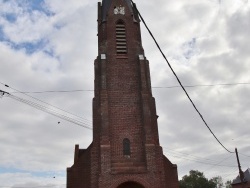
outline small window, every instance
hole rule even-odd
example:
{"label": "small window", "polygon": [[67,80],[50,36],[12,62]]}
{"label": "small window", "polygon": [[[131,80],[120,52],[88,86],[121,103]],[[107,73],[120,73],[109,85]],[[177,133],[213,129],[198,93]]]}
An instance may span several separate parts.
{"label": "small window", "polygon": [[126,37],[125,25],[122,21],[118,21],[120,22],[117,22],[116,27],[116,48],[117,54],[118,54],[122,55],[127,54],[127,50]]}
{"label": "small window", "polygon": [[129,156],[131,154],[130,147],[130,140],[127,138],[126,137],[123,141],[123,155],[125,156]]}

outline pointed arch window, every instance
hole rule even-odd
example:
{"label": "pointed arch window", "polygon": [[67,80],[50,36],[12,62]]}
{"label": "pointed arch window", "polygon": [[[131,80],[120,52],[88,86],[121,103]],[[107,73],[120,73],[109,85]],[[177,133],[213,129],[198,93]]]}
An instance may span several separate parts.
{"label": "pointed arch window", "polygon": [[127,54],[127,50],[126,35],[125,25],[123,21],[119,20],[116,24],[116,51],[118,55],[123,55]]}
{"label": "pointed arch window", "polygon": [[126,156],[130,156],[131,152],[130,145],[130,140],[127,138],[126,137],[123,141],[123,155]]}

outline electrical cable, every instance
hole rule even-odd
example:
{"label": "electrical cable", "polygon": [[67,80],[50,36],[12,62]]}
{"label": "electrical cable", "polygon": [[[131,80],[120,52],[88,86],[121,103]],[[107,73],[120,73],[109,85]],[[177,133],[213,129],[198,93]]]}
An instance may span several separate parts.
{"label": "electrical cable", "polygon": [[33,107],[37,109],[45,112],[60,118],[75,124],[86,128],[92,130],[92,128],[88,125],[85,123],[78,120],[76,120],[72,118],[65,115],[63,115],[48,108],[43,106],[27,100],[25,99],[23,99],[19,97],[17,97],[13,95],[9,95],[9,97],[20,102],[24,103]]}
{"label": "electrical cable", "polygon": [[[214,171],[225,171],[224,169],[227,168],[225,169],[237,168],[237,166],[234,167],[230,164],[219,164],[218,165],[219,161],[207,161],[207,159],[199,158],[201,159],[194,159],[187,156],[188,157],[181,155],[181,156],[170,153],[166,152],[168,153],[163,152],[167,155],[170,156],[172,156],[174,161],[175,158],[175,160],[178,159],[177,165],[178,163],[179,169],[183,169],[183,167],[188,165],[189,167],[190,165],[193,166],[189,168],[194,169],[200,169],[204,166],[205,169],[210,168],[215,168]],[[224,170],[219,170],[222,169]],[[229,170],[225,170],[227,171]],[[202,172],[204,172],[203,170]],[[189,161],[191,162],[188,162]],[[202,163],[202,166],[201,165]]]}
{"label": "electrical cable", "polygon": [[171,155],[177,158],[180,158],[192,161],[199,163],[215,166],[230,167],[236,167],[238,166],[234,166],[223,164],[225,165],[219,165],[225,160],[221,161],[217,161],[209,159],[203,158],[188,154],[186,154],[174,151],[169,151],[169,149],[167,154]]}
{"label": "electrical cable", "polygon": [[214,163],[203,161],[196,159],[189,158],[185,156],[180,156],[176,154],[172,154],[171,152],[169,153],[167,153],[167,154],[172,156],[176,158],[179,158],[191,161],[195,161],[194,162],[203,164],[208,165],[223,167],[231,167],[229,168],[233,167],[234,168],[238,166],[228,165],[224,165],[220,164],[217,162],[212,162]]}
{"label": "electrical cable", "polygon": [[232,168],[230,167],[234,168],[238,166],[229,165],[231,166],[227,165],[223,165],[211,163],[200,161],[192,159],[185,157],[183,157],[175,155],[169,153],[167,154],[174,156],[172,157],[181,158],[187,160],[196,162],[197,163],[208,165],[216,166],[225,167],[229,167]]}
{"label": "electrical cable", "polygon": [[0,83],[6,87],[10,88],[16,91],[18,92],[16,93],[20,93],[32,98],[33,99],[34,99],[45,104],[53,107],[58,109],[62,111],[70,114],[77,117],[82,119],[86,121],[89,121],[90,124],[92,122],[84,118],[77,115],[71,113],[55,106],[41,100],[27,94],[12,87],[11,87],[8,85],[1,82]]}
{"label": "electrical cable", "polygon": [[190,157],[195,159],[196,160],[202,160],[209,161],[214,163],[218,163],[218,161],[216,160],[209,159],[201,157],[200,157],[186,153],[182,152],[174,151],[176,150],[172,149],[162,146],[162,148],[166,149],[168,151],[169,153],[169,151],[174,153],[178,155],[181,155]]}
{"label": "electrical cable", "polygon": [[92,126],[91,128],[87,123],[80,121],[82,120],[77,120],[64,114],[60,114],[57,109],[55,109],[49,108],[40,104],[38,104],[32,101],[18,97],[3,91],[6,95],[7,94],[6,96],[11,98],[17,101],[24,103],[37,109],[45,112],[60,118],[75,124],[88,129],[92,130]]}
{"label": "electrical cable", "polygon": [[180,80],[175,72],[172,67],[162,50],[155,38],[154,36],[148,27],[140,13],[135,4],[133,1],[134,0],[130,0],[134,8],[138,14],[143,23],[151,36],[155,43],[161,53],[163,57],[167,63],[172,72],[180,85],[182,89],[188,98],[195,110],[198,114],[210,132],[217,141],[226,151],[230,153],[234,153],[226,148],[220,141],[216,136],[208,125],[207,123],[198,109],[187,92]]}
{"label": "electrical cable", "polygon": [[[205,172],[212,169],[213,168],[218,165],[222,163],[223,162],[224,162],[233,156],[231,155],[228,157],[226,157],[222,159],[222,160],[215,164],[211,167],[203,171]],[[237,167],[237,166],[236,165],[236,167]]]}
{"label": "electrical cable", "polygon": [[[210,166],[205,168],[207,170],[202,170],[202,172],[207,173],[214,173],[210,170],[213,168],[216,168],[212,171],[216,172],[214,171],[220,172],[220,176],[222,176],[224,180],[227,176],[234,175],[231,173],[228,175],[228,173],[226,173],[226,176],[224,176],[225,172],[235,171],[236,168],[237,170],[237,165],[233,166],[230,164],[220,164],[228,159],[233,156],[231,154],[228,158],[228,156],[222,160],[218,161],[213,160],[195,156],[193,155],[173,150],[174,153],[180,153],[181,155],[181,156],[174,154],[166,152],[167,155],[172,156],[176,159],[180,159],[182,161],[178,161],[179,165],[178,165],[180,170],[189,163],[186,162],[189,161],[193,163],[190,163],[192,169],[199,169],[204,165],[204,167],[206,166]],[[189,158],[188,156],[194,157],[198,159]],[[187,157],[186,159],[186,155],[188,155]],[[185,172],[181,173],[184,174],[184,173]],[[216,176],[211,176],[214,177]],[[196,164],[197,162],[197,166]],[[201,165],[202,163],[202,166]]]}
{"label": "electrical cable", "polygon": [[20,102],[22,102],[26,104],[36,108],[36,109],[41,110],[45,112],[60,118],[75,124],[86,128],[92,130],[92,126],[91,128],[88,124],[89,123],[93,124],[88,120],[77,115],[71,113],[55,106],[41,100],[20,91],[6,84],[3,84],[1,81],[0,83],[2,84],[6,87],[10,88],[29,97],[52,107],[56,109],[58,109],[64,112],[81,119],[85,121],[86,122],[83,122],[67,116],[65,115],[61,115],[60,113],[54,112],[56,111],[52,109],[32,102],[15,96],[8,93],[10,98],[12,98]]}
{"label": "electrical cable", "polygon": [[[22,91],[21,93],[30,94],[35,94],[52,93],[65,93],[82,92],[92,92],[95,90],[87,90],[81,89],[78,89],[74,90],[59,90],[41,91]],[[207,84],[189,85],[184,85],[185,88],[189,88],[204,87],[208,87],[223,86],[227,86],[244,85],[250,85],[250,83],[223,83],[221,84]],[[181,86],[176,85],[174,86],[160,86],[152,87],[152,89],[167,89],[180,88]],[[21,92],[9,92],[15,94],[15,93],[19,93]]]}
{"label": "electrical cable", "polygon": [[249,157],[250,159],[250,156],[243,154],[238,152],[239,154],[245,156],[245,157]]}
{"label": "electrical cable", "polygon": [[[243,85],[250,85],[250,83],[223,83],[225,84],[221,83],[223,84],[206,84],[190,85],[184,85],[185,88],[190,88],[203,87],[207,87],[222,86],[228,86]],[[157,89],[162,89],[160,88],[164,89],[167,88],[169,89],[174,88],[178,88],[182,86],[167,86],[165,87],[151,87]]]}
{"label": "electrical cable", "polygon": [[238,170],[239,169],[231,171],[230,172],[225,174],[223,177],[224,178],[228,177],[229,176],[233,176],[231,175],[235,176],[233,175],[237,174]]}
{"label": "electrical cable", "polygon": [[[15,188],[35,188],[49,187],[63,186],[67,184],[61,184],[59,185],[49,185],[37,186],[33,186],[29,187],[25,186],[26,187],[20,186],[21,187],[17,186],[17,187],[15,185]],[[14,186],[0,186],[0,188],[11,188]]]}
{"label": "electrical cable", "polygon": [[29,97],[45,104],[53,107],[54,108],[58,109],[62,111],[72,115],[76,117],[80,118],[88,123],[92,123],[91,124],[93,123],[87,119],[77,115],[71,113],[67,111],[57,107],[46,102],[32,96],[27,94],[12,87],[11,87],[8,85],[1,82],[0,83],[1,84],[5,86],[5,87],[10,88],[15,91],[17,91],[17,92],[25,95]]}
{"label": "electrical cable", "polygon": [[[22,93],[27,93],[25,94],[30,93],[36,94],[49,93],[65,93],[80,92],[89,91],[93,92],[95,90],[56,90],[58,91],[54,90],[50,90],[52,91],[23,91]],[[21,92],[10,92],[13,93],[19,93]]]}
{"label": "electrical cable", "polygon": [[[183,152],[176,151],[176,150],[161,146],[165,149],[167,149],[168,152],[163,152],[167,155],[172,156],[175,158],[176,158],[180,159],[179,164],[179,168],[184,165],[184,166],[188,164],[187,161],[191,161],[192,166],[192,169],[198,169],[201,168],[200,164],[202,164],[206,166],[211,166],[206,168],[208,170],[204,170],[201,172],[211,172],[211,169],[214,168],[216,169],[213,169],[219,172],[227,172],[226,174],[222,173],[220,175],[225,179],[226,177],[235,175],[235,173],[233,173],[237,168],[236,164],[235,166],[232,166],[230,163],[226,164],[221,164],[231,158],[233,156],[231,153],[231,155],[224,158],[219,161],[220,160],[213,160],[197,156]],[[195,166],[197,165],[194,165],[196,162],[198,166],[197,168]],[[233,170],[228,169],[228,168],[232,168]],[[180,164],[184,163],[185,164],[181,165]],[[182,161],[181,159],[185,159],[183,160]],[[226,168],[227,170],[224,169]]]}

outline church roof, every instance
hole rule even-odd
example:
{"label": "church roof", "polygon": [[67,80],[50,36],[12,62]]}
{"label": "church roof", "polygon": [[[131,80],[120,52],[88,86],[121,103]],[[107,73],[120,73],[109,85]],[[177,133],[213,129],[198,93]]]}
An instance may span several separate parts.
{"label": "church roof", "polygon": [[[250,169],[248,168],[244,173],[244,180],[242,181],[246,182],[250,182]],[[238,176],[237,175],[236,179],[233,180],[232,184],[236,184],[241,183],[240,177]]]}
{"label": "church roof", "polygon": [[[112,0],[102,0],[102,21],[106,21],[106,17],[112,3]],[[133,14],[133,10],[132,5],[130,1],[131,0],[123,0],[126,2],[131,13],[132,14]]]}

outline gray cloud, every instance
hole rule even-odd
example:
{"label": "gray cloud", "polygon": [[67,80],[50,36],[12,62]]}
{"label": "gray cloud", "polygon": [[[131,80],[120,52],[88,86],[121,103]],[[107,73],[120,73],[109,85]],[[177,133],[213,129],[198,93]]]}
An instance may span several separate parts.
{"label": "gray cloud", "polygon": [[[18,16],[15,24],[8,22],[2,13],[0,17],[0,27],[8,40],[0,40],[0,56],[1,62],[0,81],[22,91],[74,90],[79,89],[93,90],[94,71],[93,62],[97,55],[96,2],[79,0],[72,2],[57,0],[46,0],[43,5],[43,9],[49,10],[50,14],[37,10],[28,14],[26,9],[15,5],[14,1],[0,1],[0,5],[6,13],[12,13]],[[151,1],[136,2],[138,7],[163,49],[184,85],[249,82],[248,53],[249,46],[248,37],[250,27],[248,23],[249,13],[249,2],[242,1],[236,2],[231,0],[227,1],[166,1],[160,0],[155,7],[155,2]],[[86,148],[92,142],[92,132],[88,130],[56,117],[38,110],[4,96],[0,101],[0,148],[1,152],[0,161],[0,182],[4,185],[32,186],[37,185],[65,185],[65,178],[66,168],[73,164],[74,145],[79,143],[81,148]],[[179,170],[179,179],[191,169],[197,169],[204,172],[209,177],[220,175],[226,180],[237,176],[237,168],[231,167],[222,167],[217,165],[236,166],[235,156],[229,154],[216,142],[203,123],[180,88],[160,89],[154,88],[153,92],[157,107],[160,140],[166,155],[173,163],[177,163]],[[187,88],[188,92],[214,132],[222,142],[232,151],[236,145],[242,153],[249,155],[249,93],[249,85],[239,85],[237,86],[220,86]],[[93,92],[84,92],[29,94],[40,99],[91,121]],[[145,53],[150,62],[152,86],[164,87],[179,85],[141,23]],[[10,44],[26,42],[33,43],[45,38],[46,44],[31,53],[27,53],[26,46],[16,49]],[[240,155],[244,169],[249,166],[248,157]],[[33,99],[21,94],[12,93],[17,96],[34,101]],[[14,91],[1,85],[0,90]],[[56,179],[51,178],[51,172],[57,175]]]}

